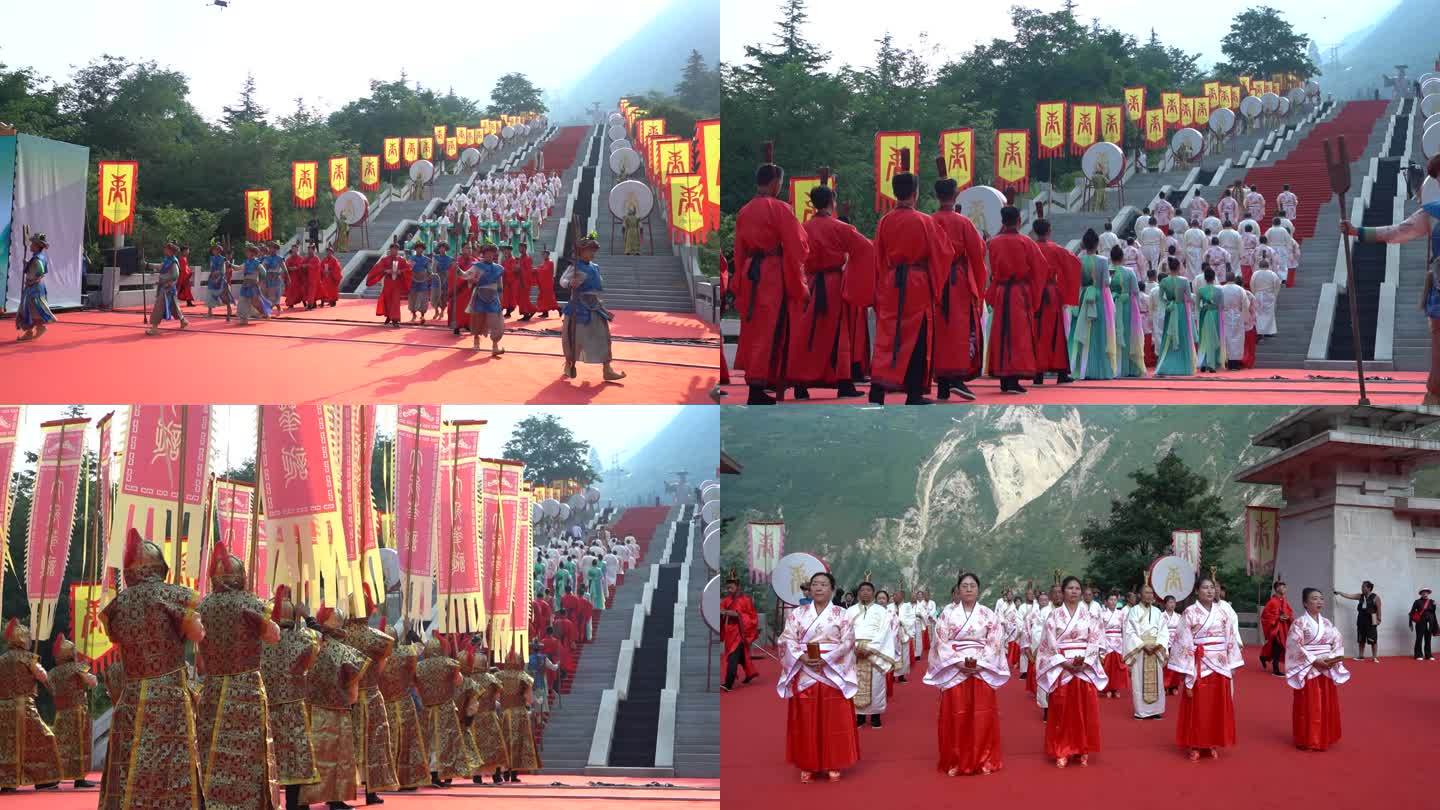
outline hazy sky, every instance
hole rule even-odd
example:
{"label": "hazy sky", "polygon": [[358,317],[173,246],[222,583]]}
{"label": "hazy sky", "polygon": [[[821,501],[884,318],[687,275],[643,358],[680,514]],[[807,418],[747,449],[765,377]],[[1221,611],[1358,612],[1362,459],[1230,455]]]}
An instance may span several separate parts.
{"label": "hazy sky", "polygon": [[[480,454],[487,457],[499,457],[517,422],[532,414],[553,414],[599,452],[605,464],[609,464],[613,453],[618,453],[622,463],[678,415],[681,406],[613,406],[597,407],[575,406],[469,406],[445,405],[442,412],[445,419],[484,419],[489,422],[480,434]],[[218,472],[239,465],[254,457],[255,437],[255,407],[237,406],[215,406],[213,410],[215,445],[212,449],[212,468]],[[63,406],[29,406],[24,409],[19,446],[21,451],[38,452],[41,422],[63,418]],[[98,447],[98,433],[94,426],[106,413],[117,411],[116,420],[124,421],[129,408],[112,405],[86,405],[86,415],[92,420],[87,445],[92,450]],[[395,407],[382,405],[378,408],[377,423],[382,433],[394,433]],[[22,456],[17,459],[17,466],[25,465]]]}
{"label": "hazy sky", "polygon": [[[861,22],[854,4],[809,2],[808,38],[832,55],[832,65],[868,65],[876,48],[874,42],[888,29],[901,47],[918,47],[920,33],[929,33],[929,45],[939,49],[931,61],[938,64],[964,53],[976,44],[1012,34],[1009,21],[1012,4],[1052,11],[1063,7],[1063,0],[1026,0],[1022,2],[968,2],[913,6],[914,13]],[[1194,6],[1196,13],[1175,13],[1173,5],[1148,0],[1076,0],[1076,14],[1084,22],[1098,16],[1104,24],[1145,40],[1152,27],[1164,44],[1200,54],[1202,69],[1221,58],[1220,41],[1229,29],[1229,17],[1211,10],[1215,5]],[[1315,40],[1323,50],[1346,35],[1381,19],[1399,0],[1359,2],[1352,0],[1268,0],[1297,30]],[[721,34],[721,59],[729,63],[742,60],[744,46],[772,40],[781,5],[780,0],[725,0]],[[1242,4],[1219,4],[1239,10]]]}
{"label": "hazy sky", "polygon": [[55,2],[5,2],[3,28],[13,34],[0,42],[0,61],[11,66],[31,66],[56,80],[68,79],[72,69],[106,52],[138,61],[152,59],[190,76],[191,103],[211,121],[236,99],[247,72],[255,74],[260,103],[274,113],[290,113],[297,95],[326,113],[367,92],[370,79],[394,80],[405,70],[409,79],[443,92],[452,86],[456,93],[486,103],[495,80],[505,72],[522,71],[543,91],[560,91],[665,7],[670,0],[625,0],[623,14],[612,4],[567,0],[549,0],[543,4],[492,2],[483,3],[385,2],[371,0],[231,0],[223,10],[206,0],[61,0]]}

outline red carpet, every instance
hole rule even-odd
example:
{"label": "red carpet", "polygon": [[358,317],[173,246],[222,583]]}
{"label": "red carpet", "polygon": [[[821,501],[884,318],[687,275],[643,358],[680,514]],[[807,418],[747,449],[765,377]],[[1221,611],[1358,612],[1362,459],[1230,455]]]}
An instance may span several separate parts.
{"label": "red carpet", "polygon": [[610,526],[611,534],[622,539],[627,536],[634,535],[641,549],[639,566],[645,560],[651,540],[657,528],[665,519],[669,511],[669,507],[632,507],[625,510],[617,521]]}
{"label": "red carpet", "polygon": [[[1019,396],[999,393],[999,380],[985,378],[967,384],[977,395],[976,404],[1026,405],[1031,404],[1091,405],[1096,404],[1218,404],[1277,405],[1353,405],[1359,397],[1354,372],[1266,369],[1233,371],[1177,378],[1172,377],[1099,381],[1080,381],[1062,386],[1049,378],[1043,387],[1025,384],[1029,392]],[[1373,404],[1420,405],[1425,393],[1425,372],[1375,372],[1367,368],[1367,395]],[[866,398],[836,399],[834,390],[813,389],[809,402],[787,398],[783,405],[830,404],[868,405]],[[723,405],[743,405],[748,394],[742,376],[732,371],[732,384],[724,386]],[[892,393],[887,398],[887,404],[903,404],[904,394]],[[970,404],[954,396],[949,403]]]}
{"label": "red carpet", "polygon": [[[570,168],[576,158],[580,142],[586,138],[593,128],[589,126],[574,126],[559,129],[553,138],[542,147],[544,171],[562,173]],[[524,164],[523,170],[532,171],[536,169],[536,162],[533,157]]]}
{"label": "red carpet", "polygon": [[936,769],[938,690],[920,683],[922,670],[912,669],[911,681],[897,686],[882,728],[860,730],[861,762],[837,784],[800,785],[797,771],[784,763],[785,708],[773,689],[777,663],[760,658],[761,679],[722,697],[722,774],[726,802],[735,807],[799,807],[814,804],[851,807],[951,807],[962,794],[967,806],[1028,806],[1028,800],[1070,798],[1073,806],[1124,805],[1137,801],[1144,807],[1241,807],[1245,808],[1326,807],[1418,808],[1431,805],[1435,791],[1421,776],[1430,768],[1434,718],[1440,715],[1440,696],[1433,687],[1440,665],[1403,658],[1384,659],[1380,664],[1346,661],[1352,680],[1339,689],[1343,715],[1343,739],[1327,753],[1300,753],[1291,743],[1291,691],[1282,679],[1258,671],[1258,648],[1251,648],[1236,683],[1237,746],[1222,750],[1218,761],[1189,762],[1174,743],[1178,698],[1170,698],[1164,719],[1145,721],[1133,720],[1128,691],[1117,700],[1100,700],[1102,751],[1092,756],[1090,767],[1059,770],[1043,756],[1043,727],[1039,711],[1019,680],[1012,680],[999,691],[1004,769],[988,777],[947,777]]}
{"label": "red carpet", "polygon": [[147,403],[203,400],[214,403],[263,403],[323,400],[481,402],[499,404],[616,404],[707,403],[718,374],[715,363],[716,329],[693,316],[635,311],[617,311],[612,327],[616,367],[629,375],[619,383],[604,384],[599,366],[580,366],[576,380],[562,379],[561,319],[508,320],[504,357],[492,360],[487,349],[472,353],[469,335],[455,336],[443,326],[385,328],[375,319],[373,301],[352,299],[334,308],[288,313],[280,319],[240,327],[236,321],[205,317],[203,307],[186,311],[192,325],[182,333],[168,323],[160,336],[146,337],[139,312],[65,311],[37,343],[0,342],[0,368],[9,384],[4,399],[15,404],[99,401]]}
{"label": "red carpet", "polygon": [[[449,790],[424,789],[414,793],[384,793],[386,806],[398,810],[419,810],[433,808],[458,808],[464,803],[482,800],[488,810],[540,810],[560,803],[595,810],[690,807],[695,808],[718,807],[720,799],[720,781],[715,779],[645,779],[621,777],[598,777],[541,775],[521,775],[521,784],[484,787],[458,782]],[[8,810],[93,810],[98,800],[98,788],[75,790],[67,782],[63,790],[39,793],[27,788],[1,799]],[[275,807],[284,806],[282,796]],[[90,778],[98,783],[99,775],[95,774]],[[355,806],[363,806],[363,795]]]}

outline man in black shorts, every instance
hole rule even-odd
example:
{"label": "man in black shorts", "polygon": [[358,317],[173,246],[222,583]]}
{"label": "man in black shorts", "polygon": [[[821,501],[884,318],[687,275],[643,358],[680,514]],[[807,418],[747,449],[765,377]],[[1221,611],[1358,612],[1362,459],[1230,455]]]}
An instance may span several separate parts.
{"label": "man in black shorts", "polygon": [[1335,595],[1343,598],[1357,601],[1357,639],[1359,650],[1355,660],[1363,660],[1365,645],[1369,644],[1372,651],[1372,661],[1378,663],[1377,633],[1381,618],[1381,601],[1379,595],[1374,593],[1374,584],[1367,580],[1362,583],[1361,591],[1357,594],[1334,591]]}

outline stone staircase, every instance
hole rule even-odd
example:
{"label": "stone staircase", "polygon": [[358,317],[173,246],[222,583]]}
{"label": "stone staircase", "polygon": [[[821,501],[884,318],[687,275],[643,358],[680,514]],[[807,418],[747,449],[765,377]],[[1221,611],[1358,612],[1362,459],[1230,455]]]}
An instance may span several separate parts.
{"label": "stone staircase", "polygon": [[[636,568],[626,573],[624,583],[617,588],[612,604],[602,614],[594,642],[584,645],[582,657],[568,692],[552,710],[544,735],[543,761],[546,773],[584,773],[587,766],[603,691],[614,687],[621,643],[629,637],[634,608],[640,602],[652,564],[658,564],[664,551],[663,542],[642,539],[643,555]],[[654,531],[654,537],[663,540],[668,531],[669,522],[662,522]],[[623,519],[615,524],[617,534],[623,537]]]}
{"label": "stone staircase", "polygon": [[701,617],[700,606],[703,591],[711,576],[706,566],[701,548],[702,527],[698,523],[691,541],[688,572],[687,602],[675,725],[674,761],[675,776],[720,778],[720,749],[719,732],[721,720],[718,689],[722,675],[718,663],[721,651],[718,639]]}
{"label": "stone staircase", "polygon": [[[654,255],[629,256],[612,252],[611,226],[612,215],[608,206],[609,190],[620,180],[610,171],[607,146],[603,136],[596,178],[600,193],[595,219],[600,245],[595,262],[600,265],[605,287],[604,300],[610,309],[694,313],[694,304],[684,276],[685,270],[679,257],[674,254],[669,231],[667,205],[657,192],[649,224],[653,231]],[[623,238],[617,222],[614,226],[613,248],[622,251]],[[641,251],[647,255],[652,243],[651,234],[642,235]]]}
{"label": "stone staircase", "polygon": [[[1420,308],[1421,297],[1423,292],[1428,251],[1425,240],[1417,239],[1399,246],[1399,276],[1394,308],[1393,360],[1396,371],[1428,371],[1430,343],[1428,319]],[[1411,115],[1412,126],[1411,141],[1412,160],[1420,162],[1419,147],[1425,116]],[[1418,201],[1408,200],[1404,201],[1403,215],[1408,218],[1418,207]],[[1407,195],[1407,190],[1402,182],[1398,191],[1401,196]]]}

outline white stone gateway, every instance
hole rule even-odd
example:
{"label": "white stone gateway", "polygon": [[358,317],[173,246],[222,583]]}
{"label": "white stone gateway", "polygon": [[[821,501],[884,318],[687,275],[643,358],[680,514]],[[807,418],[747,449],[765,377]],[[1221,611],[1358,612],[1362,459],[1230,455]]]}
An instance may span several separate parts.
{"label": "white stone gateway", "polygon": [[1421,587],[1440,589],[1440,498],[1416,498],[1412,475],[1417,468],[1440,463],[1440,441],[1419,436],[1419,431],[1440,421],[1440,410],[1377,406],[1328,406],[1300,408],[1251,440],[1255,446],[1276,448],[1276,454],[1235,474],[1236,482],[1280,485],[1284,502],[1280,510],[1275,569],[1289,585],[1288,598],[1299,615],[1301,589],[1315,586],[1327,595],[1327,613],[1344,637],[1348,655],[1356,654],[1356,604],[1330,595],[1332,591],[1358,592],[1362,580],[1372,580],[1383,604],[1382,622],[1378,630],[1379,650],[1387,656],[1411,655],[1414,637],[1407,628],[1406,614]]}

